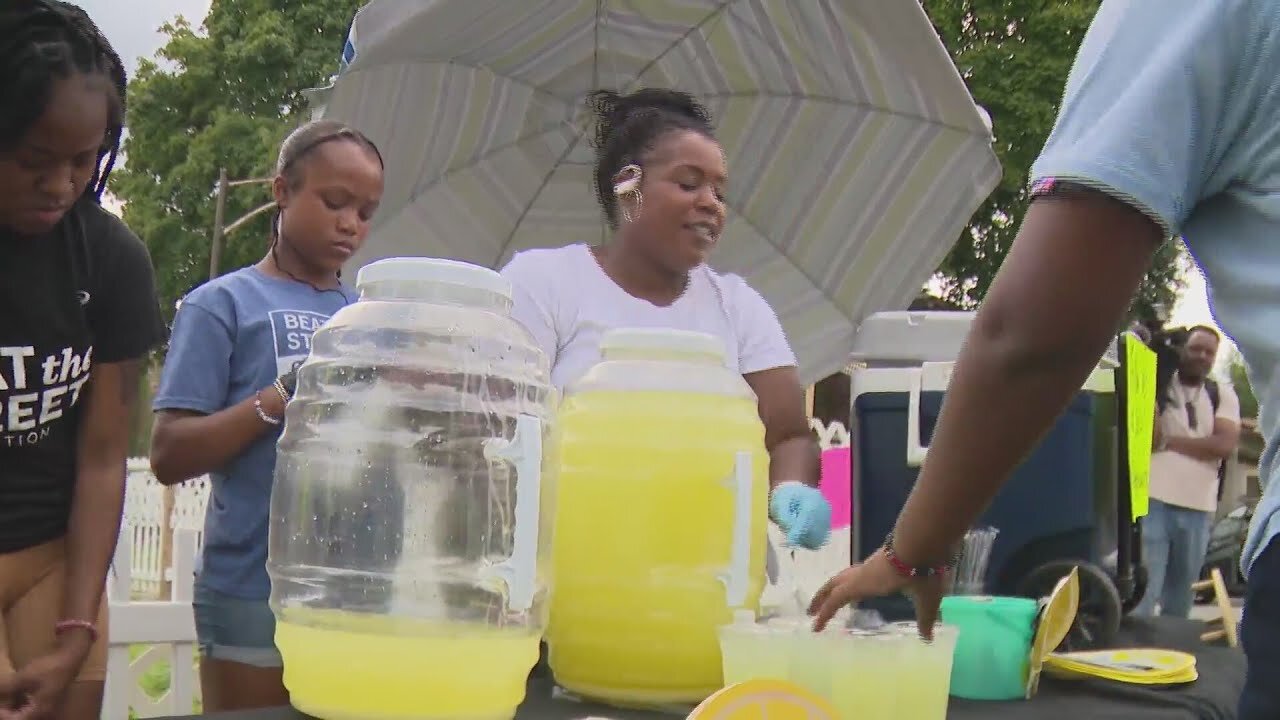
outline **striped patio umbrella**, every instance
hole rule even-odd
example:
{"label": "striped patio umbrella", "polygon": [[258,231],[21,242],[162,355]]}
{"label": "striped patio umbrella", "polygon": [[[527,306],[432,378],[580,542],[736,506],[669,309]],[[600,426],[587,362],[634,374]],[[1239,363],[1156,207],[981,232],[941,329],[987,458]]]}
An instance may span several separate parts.
{"label": "striped patio umbrella", "polygon": [[380,145],[388,163],[386,196],[372,237],[351,265],[403,254],[435,255],[499,268],[518,250],[605,239],[607,231],[591,190],[593,154],[584,97],[600,87],[624,92],[647,86],[673,87],[696,94],[711,110],[730,170],[728,225],[711,261],[716,270],[741,274],[772,303],[795,349],[806,383],[844,368],[856,327],[870,312],[905,307],[927,281],[974,211],[1000,178],[989,123],[973,101],[917,0],[373,0],[356,15],[338,79],[312,95],[314,113],[358,126]]}

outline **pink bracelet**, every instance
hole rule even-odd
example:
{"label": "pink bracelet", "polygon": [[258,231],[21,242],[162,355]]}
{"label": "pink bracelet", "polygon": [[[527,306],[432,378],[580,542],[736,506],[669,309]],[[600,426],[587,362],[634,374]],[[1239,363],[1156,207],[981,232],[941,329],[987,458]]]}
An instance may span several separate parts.
{"label": "pink bracelet", "polygon": [[86,620],[70,619],[60,621],[55,624],[55,634],[60,635],[69,630],[78,629],[84,630],[88,632],[92,642],[96,642],[98,638],[98,631],[94,623]]}

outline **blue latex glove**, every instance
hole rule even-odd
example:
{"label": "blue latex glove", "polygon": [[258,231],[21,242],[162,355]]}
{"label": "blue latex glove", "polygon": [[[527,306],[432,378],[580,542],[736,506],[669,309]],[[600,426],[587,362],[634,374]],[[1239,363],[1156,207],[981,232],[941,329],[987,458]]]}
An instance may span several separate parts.
{"label": "blue latex glove", "polygon": [[832,511],[828,501],[818,489],[801,483],[792,481],[782,483],[775,487],[770,496],[770,515],[787,537],[787,544],[813,550],[821,548],[827,541],[831,532]]}

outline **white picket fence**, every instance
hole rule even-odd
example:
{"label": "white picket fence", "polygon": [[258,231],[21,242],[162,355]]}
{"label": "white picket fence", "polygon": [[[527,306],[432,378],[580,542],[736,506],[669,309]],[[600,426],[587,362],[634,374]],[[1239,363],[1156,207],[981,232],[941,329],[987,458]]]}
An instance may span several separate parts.
{"label": "white picket fence", "polygon": [[[204,477],[170,488],[160,485],[151,473],[149,460],[145,458],[130,458],[127,465],[128,473],[122,530],[122,537],[128,536],[131,552],[131,564],[132,590],[136,597],[155,599],[162,595],[164,583],[173,581],[171,569],[166,567],[165,557],[168,546],[164,536],[175,530],[190,530],[195,534],[197,547],[202,537],[205,511],[210,482]],[[168,523],[164,521],[166,505],[170,510]]]}
{"label": "white picket fence", "polygon": [[[126,720],[132,711],[139,718],[190,714],[199,695],[199,685],[195,671],[196,635],[192,610],[193,576],[197,550],[197,536],[193,530],[178,528],[172,532],[171,592],[168,598],[139,599],[132,590],[132,567],[134,556],[131,529],[126,527],[117,545],[107,591],[110,611],[107,677],[101,720]],[[150,695],[146,679],[157,676],[162,691],[157,698]]]}
{"label": "white picket fence", "polygon": [[108,663],[102,720],[126,720],[132,714],[139,718],[190,714],[201,692],[195,670],[196,638],[191,604],[195,563],[201,539],[208,483],[205,477],[170,489],[160,485],[151,472],[148,458],[133,458],[128,461],[124,514],[107,589],[110,610]]}
{"label": "white picket fence", "polygon": [[[128,480],[123,524],[107,589],[110,605],[109,653],[107,681],[102,720],[127,720],[131,712],[139,718],[188,714],[199,697],[199,684],[195,669],[196,637],[191,607],[194,566],[202,535],[204,512],[209,490],[207,477],[168,489],[156,482],[145,457],[128,460]],[[811,592],[833,572],[849,564],[849,529],[835,532],[825,549],[814,553],[797,552],[788,576],[796,579],[804,592]],[[816,420],[811,422],[823,449],[849,446],[849,434],[839,422],[826,427]],[[144,687],[147,680],[168,690],[154,698]],[[167,667],[168,678],[156,678]],[[771,527],[776,543],[781,539]]]}

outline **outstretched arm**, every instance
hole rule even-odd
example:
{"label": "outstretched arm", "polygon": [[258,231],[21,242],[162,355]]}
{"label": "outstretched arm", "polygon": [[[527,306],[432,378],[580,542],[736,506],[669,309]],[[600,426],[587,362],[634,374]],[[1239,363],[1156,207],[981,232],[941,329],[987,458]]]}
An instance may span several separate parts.
{"label": "outstretched arm", "polygon": [[908,565],[922,566],[944,560],[953,542],[973,524],[1020,461],[1030,452],[1084,383],[1116,331],[1163,235],[1157,225],[1143,214],[1100,193],[1082,190],[1036,201],[1030,209],[1011,250],[974,321],[974,326],[959,358],[919,480],[900,517],[894,533],[896,551]]}

